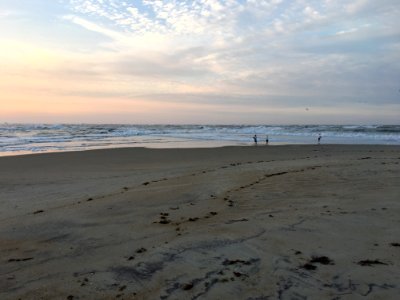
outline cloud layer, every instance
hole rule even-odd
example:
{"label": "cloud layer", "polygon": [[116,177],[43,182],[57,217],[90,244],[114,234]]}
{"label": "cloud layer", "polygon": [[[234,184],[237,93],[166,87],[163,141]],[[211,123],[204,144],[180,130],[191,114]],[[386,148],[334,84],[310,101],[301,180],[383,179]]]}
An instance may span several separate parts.
{"label": "cloud layer", "polygon": [[[57,44],[49,37],[50,46],[36,45],[42,51],[44,46],[51,51],[51,63],[44,65],[27,64],[6,67],[18,77],[33,76],[38,83],[29,88],[67,99],[76,98],[92,101],[105,98],[111,101],[141,101],[180,108],[183,115],[191,109],[198,114],[196,120],[203,123],[215,123],[217,118],[210,118],[210,112],[230,112],[231,117],[221,116],[231,124],[240,112],[248,110],[249,117],[237,122],[260,123],[266,115],[274,115],[279,109],[283,116],[274,122],[291,123],[291,115],[311,107],[308,114],[296,119],[300,122],[343,122],[339,113],[354,114],[354,122],[393,122],[396,118],[392,112],[400,106],[399,80],[400,68],[400,9],[397,0],[316,1],[310,0],[285,1],[281,0],[217,0],[169,1],[63,0],[63,5],[52,17],[66,35],[65,40]],[[166,116],[162,118],[164,122],[180,122],[178,113],[170,118]],[[0,11],[0,20],[7,18],[11,9]],[[55,81],[53,89],[45,83],[49,75]],[[380,110],[378,118],[372,117],[378,106]],[[28,69],[29,75],[19,73]]]}

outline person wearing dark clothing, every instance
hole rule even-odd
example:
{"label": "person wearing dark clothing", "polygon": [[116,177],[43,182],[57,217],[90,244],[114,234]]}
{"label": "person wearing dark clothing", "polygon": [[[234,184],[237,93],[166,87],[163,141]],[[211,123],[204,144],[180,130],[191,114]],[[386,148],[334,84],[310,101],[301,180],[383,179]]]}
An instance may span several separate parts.
{"label": "person wearing dark clothing", "polygon": [[254,135],[253,138],[255,144],[257,144],[257,135]]}

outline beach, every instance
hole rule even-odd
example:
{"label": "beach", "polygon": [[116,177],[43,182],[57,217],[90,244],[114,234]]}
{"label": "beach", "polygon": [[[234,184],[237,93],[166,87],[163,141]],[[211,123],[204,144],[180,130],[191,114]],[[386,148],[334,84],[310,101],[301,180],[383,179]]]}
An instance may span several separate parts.
{"label": "beach", "polygon": [[400,145],[285,145],[179,149],[124,148],[0,157],[0,299],[393,299],[398,299],[400,290]]}

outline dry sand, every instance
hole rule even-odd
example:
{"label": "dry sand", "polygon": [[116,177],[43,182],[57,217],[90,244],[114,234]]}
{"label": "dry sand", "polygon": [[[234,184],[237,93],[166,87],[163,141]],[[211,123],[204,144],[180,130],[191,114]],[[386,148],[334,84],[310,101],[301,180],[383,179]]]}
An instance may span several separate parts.
{"label": "dry sand", "polygon": [[207,149],[120,149],[5,157],[0,158],[0,299],[289,299],[400,299],[400,148],[396,146],[374,146],[308,145],[310,146],[230,147]]}

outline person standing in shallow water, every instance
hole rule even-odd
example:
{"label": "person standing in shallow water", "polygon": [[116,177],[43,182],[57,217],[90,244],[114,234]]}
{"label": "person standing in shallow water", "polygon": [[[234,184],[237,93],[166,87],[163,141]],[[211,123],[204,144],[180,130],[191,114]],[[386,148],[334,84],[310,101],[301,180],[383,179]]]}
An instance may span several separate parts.
{"label": "person standing in shallow water", "polygon": [[321,134],[319,134],[318,139],[318,143],[319,145],[322,137]]}
{"label": "person standing in shallow water", "polygon": [[254,135],[253,138],[255,144],[257,145],[257,135]]}
{"label": "person standing in shallow water", "polygon": [[269,142],[269,138],[267,134],[266,139],[266,144],[267,146]]}

